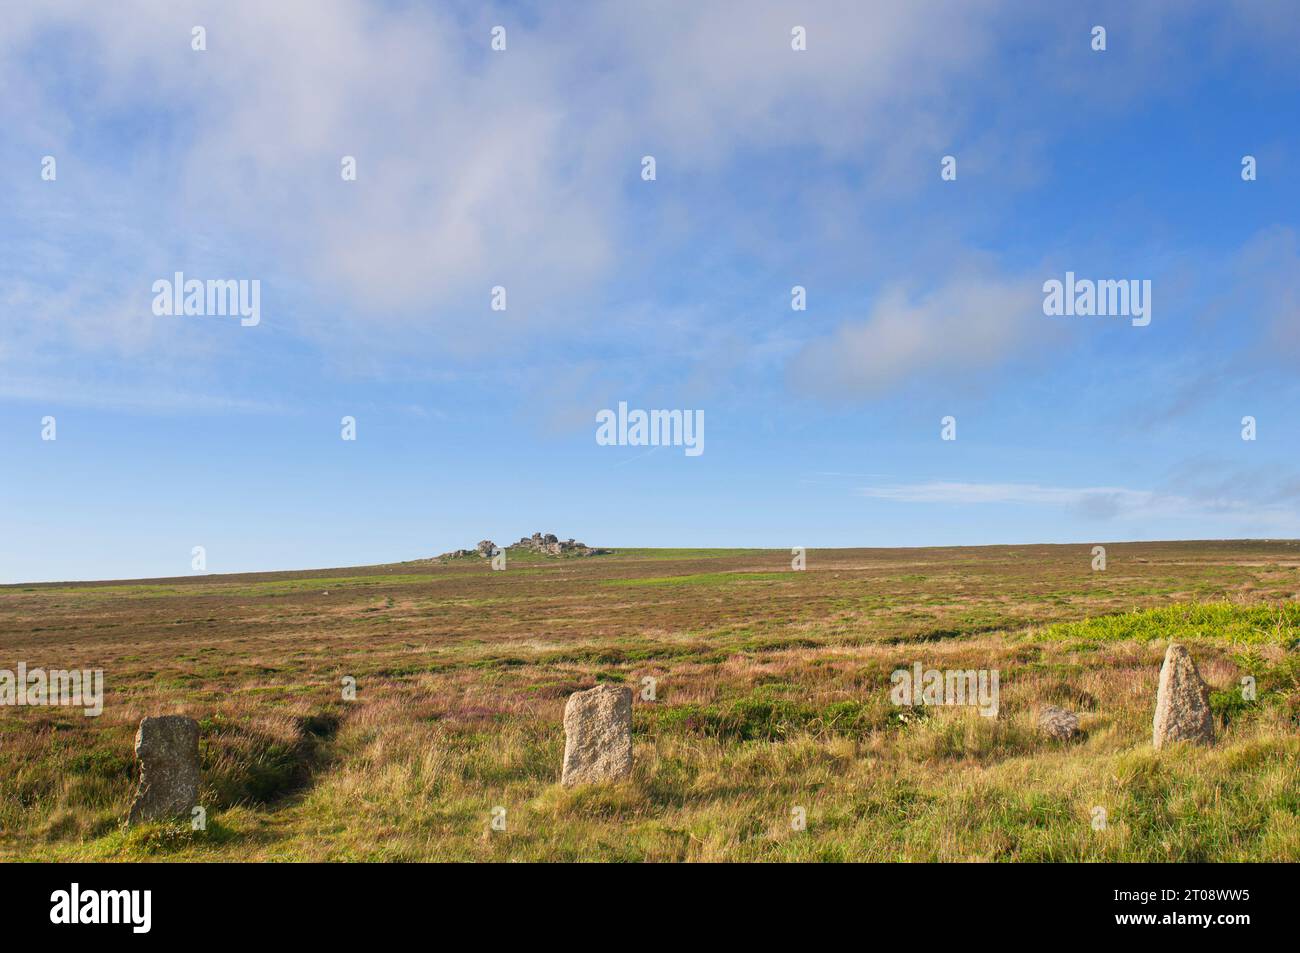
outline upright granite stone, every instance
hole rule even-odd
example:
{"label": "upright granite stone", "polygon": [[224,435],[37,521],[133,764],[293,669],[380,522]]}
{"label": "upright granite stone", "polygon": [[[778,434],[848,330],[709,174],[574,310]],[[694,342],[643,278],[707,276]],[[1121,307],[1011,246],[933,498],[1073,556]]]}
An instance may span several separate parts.
{"label": "upright granite stone", "polygon": [[562,776],[563,786],[624,779],[632,772],[632,690],[626,686],[600,685],[589,690],[573,693],[565,706],[564,721],[566,740]]}
{"label": "upright granite stone", "polygon": [[1214,739],[1213,723],[1205,686],[1187,649],[1180,644],[1171,643],[1168,648],[1160,674],[1153,729],[1153,745],[1157,750],[1172,742],[1185,741],[1200,744],[1211,744]]}
{"label": "upright granite stone", "polygon": [[194,719],[180,715],[145,717],[141,722],[136,736],[135,749],[141,768],[140,785],[128,819],[129,823],[177,818],[189,818],[198,801],[199,776],[198,725]]}
{"label": "upright granite stone", "polygon": [[1051,705],[1046,705],[1040,710],[1038,722],[1039,730],[1048,737],[1058,740],[1069,741],[1079,733],[1079,719],[1076,714],[1065,709]]}

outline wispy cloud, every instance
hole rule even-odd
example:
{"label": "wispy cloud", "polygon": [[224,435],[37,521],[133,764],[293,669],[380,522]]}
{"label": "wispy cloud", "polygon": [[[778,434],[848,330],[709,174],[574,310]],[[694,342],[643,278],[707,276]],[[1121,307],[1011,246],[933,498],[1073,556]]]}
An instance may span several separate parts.
{"label": "wispy cloud", "polygon": [[791,361],[790,381],[798,391],[829,399],[856,399],[881,395],[920,375],[943,374],[947,376],[995,369],[1044,339],[1040,293],[1037,279],[973,275],[954,279],[920,297],[909,296],[901,287],[886,291],[864,320],[845,322],[830,335],[811,342]]}
{"label": "wispy cloud", "polygon": [[912,504],[977,505],[995,504],[1069,509],[1080,516],[1101,520],[1139,518],[1144,519],[1226,519],[1272,524],[1280,531],[1293,531],[1300,526],[1300,514],[1294,506],[1271,499],[1255,500],[1217,495],[1211,498],[1116,486],[1073,487],[1049,486],[1031,483],[994,483],[929,481],[916,483],[880,485],[859,488],[858,493],[869,498]]}
{"label": "wispy cloud", "polygon": [[35,377],[7,375],[0,379],[0,399],[37,403],[47,408],[52,407],[72,406],[167,415],[190,413],[286,414],[290,410],[277,402],[219,393],[200,393],[152,386],[145,388],[89,382],[63,377]]}
{"label": "wispy cloud", "polygon": [[[378,378],[414,347],[457,365],[485,363],[538,341],[559,347],[613,325],[627,365],[638,363],[663,328],[642,335],[610,318],[634,307],[610,291],[700,236],[723,257],[789,255],[793,211],[828,215],[834,240],[811,257],[852,254],[856,270],[866,249],[897,245],[923,259],[899,234],[899,215],[868,215],[872,199],[933,187],[936,155],[960,145],[964,174],[1020,185],[1046,172],[1028,157],[1074,128],[1038,124],[1022,102],[1033,91],[1074,79],[1108,83],[1136,98],[1123,70],[1101,80],[1088,59],[1069,57],[1088,19],[1006,1],[828,0],[796,10],[811,39],[807,57],[788,48],[795,11],[781,0],[702,4],[685,0],[636,0],[573,11],[558,5],[422,4],[234,0],[224,4],[50,1],[18,6],[0,25],[0,85],[13,91],[0,106],[0,157],[21,168],[49,150],[61,161],[58,187],[31,179],[13,195],[9,272],[0,275],[23,307],[0,307],[0,331],[23,334],[5,312],[42,325],[37,347],[51,340],[69,351],[139,363],[139,352],[180,346],[142,312],[151,278],[176,270],[267,278],[272,262],[282,279],[267,283],[268,320],[332,356],[379,352]],[[1016,317],[1034,304],[1018,273],[890,288],[868,301],[869,311],[806,345],[790,367],[797,391],[853,398],[884,393],[913,374],[994,370],[1026,349]],[[713,378],[773,341],[745,314],[730,325],[741,345],[673,339],[677,355],[704,352]],[[1127,32],[1146,40],[1195,25],[1195,36],[1158,46],[1172,56],[1199,55],[1206,34],[1221,35],[1172,2]],[[754,202],[746,192],[768,160],[799,158],[782,203]],[[716,316],[737,312],[715,279],[692,289],[691,304]],[[510,287],[510,336],[484,316],[487,290],[498,283]],[[662,189],[640,189],[638,162],[646,151],[659,155]],[[1150,49],[1125,43],[1107,54],[1107,64],[1146,63]],[[1003,57],[1027,35],[1044,53],[1005,67]],[[488,52],[488,28],[509,24],[509,53]],[[47,261],[17,261],[36,236],[49,236]],[[208,24],[208,52],[191,52],[188,33],[195,23]],[[338,174],[342,155],[358,157],[358,181],[344,184]],[[1277,38],[1262,30],[1233,42],[1253,46]],[[652,289],[643,308],[662,315],[666,302]],[[218,364],[229,352],[217,347],[194,364]],[[945,209],[944,228],[970,220]]]}

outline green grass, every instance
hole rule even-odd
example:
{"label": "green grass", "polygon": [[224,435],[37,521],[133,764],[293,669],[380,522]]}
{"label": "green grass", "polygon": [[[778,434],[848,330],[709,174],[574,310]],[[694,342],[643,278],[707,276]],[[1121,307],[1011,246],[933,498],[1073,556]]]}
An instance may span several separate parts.
{"label": "green grass", "polygon": [[1276,606],[1263,605],[1245,606],[1220,601],[1201,603],[1185,603],[1054,624],[1037,632],[1036,637],[1043,640],[1118,641],[1154,641],[1214,640],[1234,644],[1255,645],[1272,644],[1290,647],[1300,642],[1300,604],[1292,602]]}

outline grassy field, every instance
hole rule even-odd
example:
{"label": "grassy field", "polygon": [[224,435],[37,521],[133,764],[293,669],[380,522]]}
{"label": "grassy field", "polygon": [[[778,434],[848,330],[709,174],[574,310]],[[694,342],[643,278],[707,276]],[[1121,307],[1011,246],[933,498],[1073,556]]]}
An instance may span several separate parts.
{"label": "grassy field", "polygon": [[[1296,542],[1109,544],[1107,570],[1092,572],[1090,546],[809,551],[806,572],[791,572],[788,551],[630,550],[596,558],[512,560],[504,573],[477,559],[277,574],[0,587],[0,667],[103,668],[106,686],[104,715],[91,719],[70,708],[0,708],[0,855],[7,859],[364,860],[847,860],[1224,861],[1300,859],[1300,550]],[[133,734],[141,716],[179,712],[200,720],[207,825],[122,826],[134,791]],[[559,787],[564,699],[601,681],[634,686],[635,775],[630,782],[569,790]],[[1160,659],[1171,638],[1188,644],[1210,688],[1220,738],[1214,748],[1151,750],[1151,724]],[[1002,704],[995,720],[961,708],[900,708],[889,703],[890,672],[920,662],[927,668],[998,669]],[[1079,711],[1085,736],[1068,745],[1038,736],[1034,713],[1046,702]],[[1258,697],[1244,699],[1239,684],[1243,674],[1257,678]],[[506,808],[506,831],[489,829],[493,808]],[[644,677],[656,679],[656,701],[640,699]],[[356,701],[342,700],[343,677],[356,678]],[[792,808],[804,808],[807,829],[792,830]]]}

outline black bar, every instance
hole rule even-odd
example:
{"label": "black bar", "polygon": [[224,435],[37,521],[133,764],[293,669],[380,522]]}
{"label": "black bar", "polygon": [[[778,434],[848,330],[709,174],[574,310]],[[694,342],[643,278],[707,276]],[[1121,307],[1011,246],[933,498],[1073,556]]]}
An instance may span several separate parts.
{"label": "black bar", "polygon": [[[87,938],[112,934],[128,943],[167,939],[313,938],[341,940],[399,934],[421,924],[441,930],[477,924],[495,938],[516,929],[535,940],[559,929],[579,904],[584,934],[594,925],[661,936],[680,918],[689,918],[707,932],[763,930],[784,920],[814,934],[845,928],[862,937],[902,928],[914,933],[992,942],[1043,929],[1039,937],[1141,936],[1185,939],[1193,933],[1229,943],[1261,928],[1275,932],[1292,921],[1294,867],[1287,865],[988,865],[682,865],[567,865],[561,870],[548,865],[102,864],[0,864],[4,923],[22,935],[32,932]],[[52,924],[58,890],[70,894],[74,882],[83,900],[92,891],[149,891],[149,931],[137,933],[131,924]]]}

